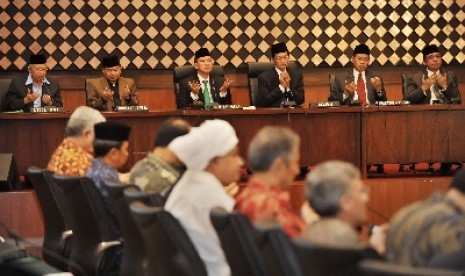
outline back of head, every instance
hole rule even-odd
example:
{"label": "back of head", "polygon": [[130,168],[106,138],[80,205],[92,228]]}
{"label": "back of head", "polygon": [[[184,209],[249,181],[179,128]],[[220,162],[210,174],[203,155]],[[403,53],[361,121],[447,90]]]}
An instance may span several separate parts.
{"label": "back of head", "polygon": [[306,194],[310,204],[316,213],[322,217],[331,217],[337,215],[340,210],[339,199],[349,191],[352,181],[361,177],[358,169],[351,163],[340,161],[328,161],[318,165],[307,175],[306,182]]}
{"label": "back of head", "polygon": [[90,107],[85,106],[77,107],[70,117],[67,123],[65,130],[65,135],[68,137],[73,137],[80,136],[83,132],[88,130],[94,133],[94,125],[98,123],[106,121],[105,117],[97,110]]}
{"label": "back of head", "polygon": [[263,128],[257,133],[249,144],[248,153],[248,158],[251,170],[255,172],[264,172],[268,171],[275,160],[280,157],[289,162],[294,150],[300,145],[300,139],[298,135],[290,129],[283,127],[268,126]]}
{"label": "back of head", "polygon": [[190,124],[184,120],[175,118],[172,118],[165,121],[160,127],[156,136],[154,144],[155,147],[166,147],[176,138],[183,135],[187,134],[190,130]]}

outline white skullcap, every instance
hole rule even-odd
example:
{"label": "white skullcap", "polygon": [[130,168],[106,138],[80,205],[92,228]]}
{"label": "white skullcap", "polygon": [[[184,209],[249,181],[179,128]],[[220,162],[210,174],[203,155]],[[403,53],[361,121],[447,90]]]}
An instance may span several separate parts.
{"label": "white skullcap", "polygon": [[229,152],[239,143],[234,129],[227,121],[215,119],[216,120],[208,120],[204,122],[198,127],[193,127],[188,134],[175,138],[168,146],[168,148],[175,153],[178,158],[185,164],[188,169],[197,170],[204,170],[213,158],[226,155]]}

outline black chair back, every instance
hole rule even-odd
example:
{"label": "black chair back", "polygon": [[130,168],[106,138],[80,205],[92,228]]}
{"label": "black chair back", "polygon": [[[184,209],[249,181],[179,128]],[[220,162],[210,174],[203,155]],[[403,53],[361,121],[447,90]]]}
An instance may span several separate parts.
{"label": "black chair back", "polygon": [[218,235],[224,252],[230,267],[232,275],[247,275],[254,276],[269,275],[265,262],[256,244],[256,232],[248,219],[244,215],[237,213],[230,213],[221,209],[213,209],[210,213],[210,219]]}
{"label": "black chair back", "polygon": [[[192,76],[195,74],[196,70],[194,66],[192,65],[187,65],[183,66],[175,67],[173,71],[173,77],[175,92],[174,90],[175,95],[177,95],[179,91],[179,82],[183,79],[187,77]],[[211,73],[211,75],[216,76],[224,77],[224,68],[220,65],[213,65]]]}
{"label": "black chair back", "polygon": [[462,271],[456,271],[440,269],[421,267],[414,267],[385,262],[380,260],[362,260],[359,264],[360,275],[363,276],[428,276],[461,276],[465,275]]}
{"label": "black chair back", "polygon": [[361,247],[351,248],[328,246],[315,244],[300,240],[293,240],[293,243],[300,266],[304,275],[313,276],[324,276],[331,275],[335,276],[342,275],[360,275],[360,272],[357,266],[362,259],[369,258],[380,258],[373,249],[366,247]]}
{"label": "black chair back", "polygon": [[66,223],[63,208],[61,204],[56,197],[56,191],[53,190],[53,187],[50,183],[53,172],[46,170],[32,167],[28,169],[28,177],[31,182],[36,194],[41,207],[44,220],[44,238],[42,248],[42,256],[45,261],[51,265],[63,270],[67,269],[66,259],[69,258],[71,247],[71,238],[72,232]]}
{"label": "black chair back", "polygon": [[274,64],[271,62],[250,62],[252,63],[248,63],[247,71],[250,97],[250,105],[254,105],[256,101],[256,96],[258,89],[258,77],[261,73],[274,67]]}
{"label": "black chair back", "polygon": [[[144,246],[143,247],[144,242],[142,237],[133,218],[132,218],[128,203],[125,197],[124,191],[131,188],[138,190],[137,186],[133,185],[123,185],[120,183],[116,183],[112,181],[105,181],[104,184],[110,199],[116,216],[120,224],[123,241],[123,248],[124,250],[122,263],[120,271],[120,275],[144,275],[148,270],[148,261],[146,252]],[[145,193],[148,198],[150,194]]]}
{"label": "black chair back", "polygon": [[137,201],[130,205],[131,214],[135,221],[144,240],[144,244],[148,255],[149,265],[153,270],[154,275],[178,276],[179,275],[206,276],[207,272],[204,264],[189,237],[177,219],[168,212],[159,207],[152,207]]}
{"label": "black chair back", "polygon": [[11,79],[0,79],[0,112],[7,111],[8,109],[6,101],[6,94],[10,85],[11,81]]}
{"label": "black chair back", "polygon": [[276,276],[299,276],[303,275],[290,238],[285,234],[281,228],[277,227],[259,227],[255,230],[260,234],[257,240],[257,244],[266,262],[267,267],[270,273],[269,275]]}
{"label": "black chair back", "polygon": [[[100,192],[97,188],[92,180],[86,177],[72,177],[53,175],[53,183],[57,191],[57,194],[64,206],[65,212],[65,216],[69,218],[71,228],[73,232],[73,244],[70,259],[84,269],[87,275],[102,275],[114,273],[119,270],[117,251],[120,250],[121,244],[120,235],[113,217],[106,206]],[[82,275],[81,271],[70,271],[77,275]]]}

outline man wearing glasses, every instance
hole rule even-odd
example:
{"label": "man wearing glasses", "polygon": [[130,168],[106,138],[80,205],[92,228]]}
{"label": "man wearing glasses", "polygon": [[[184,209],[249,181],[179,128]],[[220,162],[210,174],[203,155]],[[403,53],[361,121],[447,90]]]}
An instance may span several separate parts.
{"label": "man wearing glasses", "polygon": [[102,111],[111,111],[120,106],[134,106],[138,105],[138,95],[136,91],[136,87],[133,78],[128,78],[120,77],[122,70],[119,59],[116,55],[113,55],[102,58],[102,70],[103,76],[99,78],[89,79],[86,85],[87,99],[87,106],[89,106]]}
{"label": "man wearing glasses", "polygon": [[407,78],[407,100],[414,104],[450,104],[452,99],[459,99],[460,95],[457,84],[457,76],[451,71],[447,71],[442,68],[442,56],[437,46],[435,45],[428,45],[422,50],[423,56],[423,63],[426,68]]}
{"label": "man wearing glasses", "polygon": [[28,68],[29,74],[26,76],[19,77],[12,80],[7,92],[6,97],[7,108],[12,111],[17,110],[22,110],[25,112],[29,112],[31,107],[35,107],[54,106],[59,107],[63,106],[60,92],[60,88],[57,82],[50,78],[46,77],[48,69],[45,55],[41,54],[37,55],[31,55],[30,58]]}
{"label": "man wearing glasses", "polygon": [[277,43],[271,46],[271,52],[272,60],[275,66],[272,69],[265,71],[258,76],[258,92],[255,99],[254,105],[257,107],[282,107],[292,103],[291,105],[299,105],[303,104],[305,97],[303,82],[303,77],[300,71],[294,70],[288,67],[289,61],[289,52],[285,44],[286,43]]}

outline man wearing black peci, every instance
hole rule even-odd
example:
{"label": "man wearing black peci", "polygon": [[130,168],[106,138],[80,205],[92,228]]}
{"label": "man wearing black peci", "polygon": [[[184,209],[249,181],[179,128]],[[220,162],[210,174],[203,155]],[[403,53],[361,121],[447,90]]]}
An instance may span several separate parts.
{"label": "man wearing black peci", "polygon": [[131,78],[127,78],[121,77],[122,68],[119,59],[116,55],[112,55],[102,58],[102,72],[103,76],[99,78],[94,78],[89,80],[86,88],[87,96],[87,106],[89,106],[102,111],[112,111],[118,106],[137,106],[139,99],[134,80]]}
{"label": "man wearing black peci", "polygon": [[55,80],[46,77],[48,69],[45,55],[41,54],[37,55],[31,55],[30,58],[28,67],[29,75],[20,77],[13,79],[8,89],[6,96],[7,109],[12,111],[21,109],[25,112],[29,112],[31,107],[35,107],[54,106],[59,107],[63,106],[60,92],[60,88],[58,84]]}
{"label": "man wearing black peci", "polygon": [[179,83],[179,91],[177,95],[177,107],[180,108],[196,106],[199,107],[212,105],[214,102],[222,105],[228,105],[232,104],[231,95],[229,88],[232,82],[232,81],[219,76],[215,76],[211,74],[214,63],[214,61],[210,54],[209,50],[205,48],[200,48],[195,54],[194,66],[196,70],[195,74],[182,79]]}
{"label": "man wearing black peci", "polygon": [[262,73],[258,77],[258,89],[254,104],[256,107],[281,107],[287,105],[287,103],[293,102],[293,105],[299,105],[303,104],[305,97],[303,82],[303,77],[300,71],[293,70],[288,67],[289,61],[289,52],[285,44],[286,43],[277,43],[272,45],[271,52],[272,60],[275,66],[275,67]]}
{"label": "man wearing black peci", "polygon": [[428,45],[422,50],[423,56],[423,62],[425,68],[411,76],[407,76],[407,92],[406,99],[413,104],[447,104],[451,103],[451,99],[458,99],[460,95],[457,84],[457,78],[454,72],[446,70],[442,68],[442,56],[437,45]]}
{"label": "man wearing black peci", "polygon": [[370,61],[370,50],[366,44],[360,44],[355,47],[351,60],[353,67],[347,72],[335,75],[334,83],[330,84],[330,95],[328,99],[330,101],[338,101],[343,105],[349,105],[354,101],[359,100],[362,105],[373,105],[377,101],[386,101],[387,99],[386,93],[382,79],[379,75],[368,69]]}

